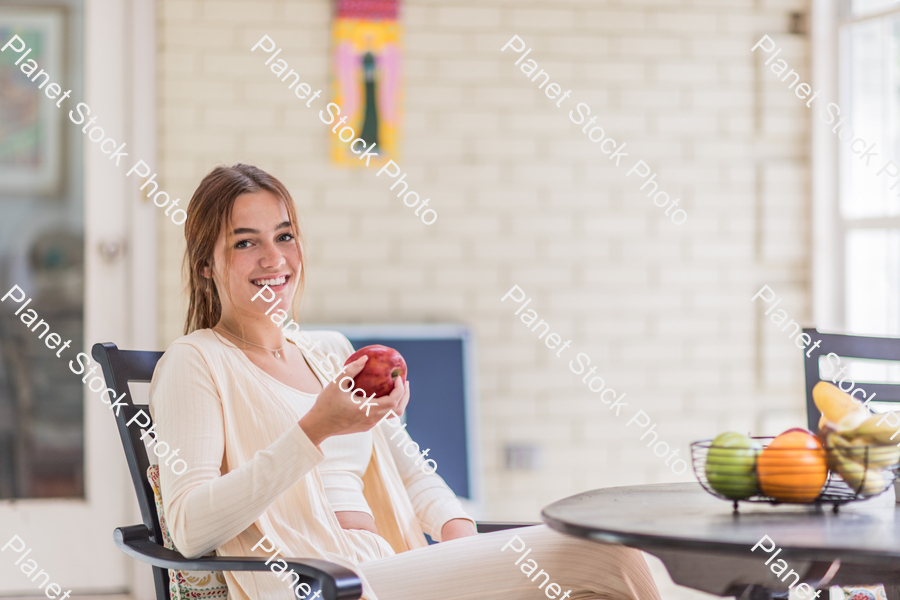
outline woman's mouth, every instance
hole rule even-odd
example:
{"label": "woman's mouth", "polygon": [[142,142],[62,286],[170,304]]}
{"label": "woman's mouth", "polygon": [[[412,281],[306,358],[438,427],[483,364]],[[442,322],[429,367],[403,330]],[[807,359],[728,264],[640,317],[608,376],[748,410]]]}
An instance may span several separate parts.
{"label": "woman's mouth", "polygon": [[261,278],[253,280],[250,282],[258,287],[263,287],[268,286],[270,290],[277,291],[284,289],[288,280],[290,279],[290,275],[279,275],[276,276]]}

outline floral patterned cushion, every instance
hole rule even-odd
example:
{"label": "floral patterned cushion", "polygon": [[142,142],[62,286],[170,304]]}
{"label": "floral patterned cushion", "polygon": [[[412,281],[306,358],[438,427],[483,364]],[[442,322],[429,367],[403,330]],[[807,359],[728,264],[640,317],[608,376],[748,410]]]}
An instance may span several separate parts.
{"label": "floral patterned cushion", "polygon": [[[171,600],[227,600],[228,592],[224,576],[221,572],[213,571],[184,571],[169,569],[170,593]],[[160,491],[158,465],[152,465],[148,468],[147,476],[152,488],[164,542],[164,546],[168,549],[176,550],[166,523]],[[215,556],[214,552],[206,556]]]}
{"label": "floral patterned cushion", "polygon": [[842,587],[845,600],[887,600],[886,592],[883,585],[860,586],[846,586]]}

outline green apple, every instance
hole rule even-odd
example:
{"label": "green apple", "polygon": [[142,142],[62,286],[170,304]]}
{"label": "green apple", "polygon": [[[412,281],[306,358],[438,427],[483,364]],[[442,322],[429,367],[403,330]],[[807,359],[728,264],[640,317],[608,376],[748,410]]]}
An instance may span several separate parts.
{"label": "green apple", "polygon": [[757,457],[763,447],[747,435],[734,432],[726,432],[716,437],[711,444],[707,454],[705,470],[710,486],[721,495],[734,500],[745,499],[759,492],[758,480],[755,468]]}

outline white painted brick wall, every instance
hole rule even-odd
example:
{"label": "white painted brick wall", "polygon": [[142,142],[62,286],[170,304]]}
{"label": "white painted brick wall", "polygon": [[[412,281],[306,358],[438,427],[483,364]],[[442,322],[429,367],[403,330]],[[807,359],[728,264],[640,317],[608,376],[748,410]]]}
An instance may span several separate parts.
{"label": "white painted brick wall", "polygon": [[[786,33],[789,10],[805,10],[807,2],[732,0],[624,0],[600,7],[594,0],[521,1],[505,0],[407,0],[404,15],[407,62],[404,145],[399,161],[415,189],[430,196],[441,217],[427,230],[371,170],[356,172],[334,167],[325,159],[329,131],[273,77],[250,47],[266,32],[284,49],[281,55],[315,89],[328,89],[330,1],[324,0],[164,0],[159,3],[159,159],[160,185],[185,201],[212,166],[244,160],[270,170],[290,187],[305,225],[312,259],[303,316],[311,322],[395,322],[456,321],[470,324],[478,337],[478,385],[488,513],[490,517],[535,520],[544,503],[593,487],[690,479],[666,472],[623,417],[615,418],[567,367],[578,351],[588,353],[605,379],[653,417],[663,438],[687,455],[689,442],[729,429],[765,434],[805,422],[800,351],[748,300],[765,282],[776,289],[791,317],[810,319],[808,127],[810,111],[767,71],[748,50],[764,32],[776,38],[786,60],[809,80],[808,39]],[[180,335],[185,307],[181,294],[181,230],[161,217],[161,346]],[[499,299],[514,283],[524,287],[540,317],[574,345],[559,359],[514,316],[515,306]],[[573,97],[559,109],[513,65],[515,55],[499,49],[514,33],[524,37],[534,59]],[[628,143],[629,156],[617,170],[567,117],[576,101],[588,102],[611,137]],[[690,219],[677,227],[639,189],[640,179],[624,174],[638,157],[650,162],[661,188],[682,199]],[[535,473],[504,470],[502,449],[509,442],[538,443],[544,450],[544,469]],[[761,122],[756,123],[756,80],[761,84]]]}

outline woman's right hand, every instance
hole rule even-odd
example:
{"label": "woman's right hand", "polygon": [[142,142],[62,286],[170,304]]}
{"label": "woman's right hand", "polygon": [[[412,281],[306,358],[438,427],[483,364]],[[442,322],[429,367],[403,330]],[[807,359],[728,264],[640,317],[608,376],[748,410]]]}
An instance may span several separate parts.
{"label": "woman's right hand", "polygon": [[[369,431],[392,410],[398,415],[402,414],[409,399],[409,383],[404,384],[400,377],[396,377],[394,388],[389,395],[372,399],[366,409],[359,409],[367,400],[358,403],[359,393],[351,400],[352,388],[346,392],[341,390],[339,385],[344,376],[336,379],[336,383],[329,383],[318,396],[315,403],[308,413],[299,420],[299,425],[314,444],[318,447],[327,437]],[[354,378],[361,372],[369,357],[364,355],[347,366],[344,375]]]}

